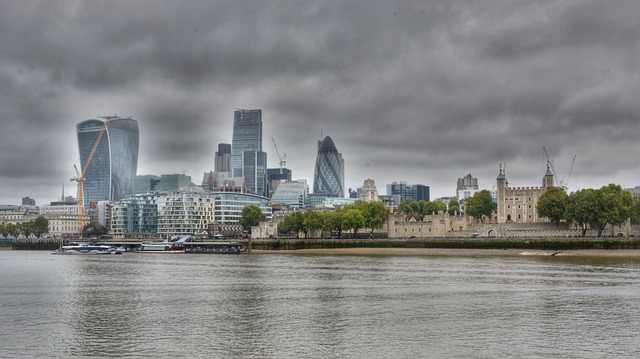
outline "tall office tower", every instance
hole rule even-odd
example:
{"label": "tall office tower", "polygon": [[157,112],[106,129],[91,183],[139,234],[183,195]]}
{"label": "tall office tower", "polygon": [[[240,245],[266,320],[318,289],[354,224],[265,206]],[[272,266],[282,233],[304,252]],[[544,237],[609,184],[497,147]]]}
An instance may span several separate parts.
{"label": "tall office tower", "polygon": [[80,160],[78,170],[82,171],[86,167],[84,174],[84,205],[88,206],[90,202],[96,202],[106,200],[120,200],[132,194],[134,186],[134,179],[136,175],[139,145],[139,131],[137,121],[130,118],[124,118],[116,116],[108,116],[101,119],[90,119],[77,124],[77,131]]}
{"label": "tall office tower", "polygon": [[244,177],[246,187],[248,192],[263,196],[267,196],[266,180],[267,156],[265,152],[262,152],[262,126],[261,109],[251,110],[237,109],[234,114],[234,123],[231,156],[231,167],[232,177]]}
{"label": "tall office tower", "polygon": [[344,197],[344,161],[341,153],[339,153],[332,139],[327,135],[324,140],[318,141],[318,151],[314,174],[314,193],[320,193],[335,197]]}
{"label": "tall office tower", "polygon": [[478,179],[474,177],[470,174],[469,174],[462,178],[458,178],[457,183],[457,191],[464,190],[478,190],[479,188],[478,183]]}
{"label": "tall office tower", "polygon": [[231,156],[232,148],[231,144],[221,143],[218,146],[218,150],[215,154],[214,167],[214,172],[230,172],[231,169],[230,164],[230,160]]}

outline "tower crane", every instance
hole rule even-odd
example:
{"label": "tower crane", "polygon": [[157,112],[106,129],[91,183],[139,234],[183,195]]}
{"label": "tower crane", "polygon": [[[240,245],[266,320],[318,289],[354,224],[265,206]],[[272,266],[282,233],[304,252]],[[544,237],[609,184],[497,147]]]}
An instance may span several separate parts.
{"label": "tower crane", "polygon": [[[568,178],[566,182],[564,178],[557,178],[557,173],[553,162],[550,158],[547,151],[545,146],[543,146],[544,153],[547,159],[547,162],[550,167],[552,172],[554,176],[554,181],[557,182],[558,186],[566,190],[568,189],[568,184],[567,186]],[[574,155],[574,156],[569,173],[568,177],[572,176],[571,175],[571,171],[572,172],[575,161],[577,155]]]}
{"label": "tower crane", "polygon": [[283,156],[281,156],[276,143],[275,139],[272,136],[272,140],[277,154],[279,158],[280,172],[281,175],[283,172],[283,167],[286,163],[285,159],[286,157],[286,153],[283,153]]}
{"label": "tower crane", "polygon": [[569,172],[567,178],[566,182],[565,182],[563,177],[562,182],[563,183],[564,183],[568,189],[568,184],[571,177],[575,162],[577,155],[574,155]]}
{"label": "tower crane", "polygon": [[71,182],[77,182],[78,219],[78,233],[82,234],[84,223],[85,210],[84,207],[84,177],[87,170],[88,166],[92,159],[94,155],[102,136],[107,128],[107,121],[113,117],[104,117],[105,119],[104,127],[100,130],[94,143],[90,153],[85,163],[82,167],[81,172],[75,164],[73,166],[77,176],[70,179]]}

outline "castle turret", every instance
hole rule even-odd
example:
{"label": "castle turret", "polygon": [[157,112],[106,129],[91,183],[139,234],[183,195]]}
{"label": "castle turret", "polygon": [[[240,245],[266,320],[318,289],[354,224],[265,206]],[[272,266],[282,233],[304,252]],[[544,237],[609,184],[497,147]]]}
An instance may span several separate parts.
{"label": "castle turret", "polygon": [[545,188],[549,188],[554,186],[554,176],[550,169],[550,165],[548,161],[547,164],[547,169],[546,173],[543,178],[542,183],[542,187]]}
{"label": "castle turret", "polygon": [[505,173],[503,169],[502,164],[500,164],[499,171],[496,181],[497,181],[496,185],[497,191],[497,210],[496,208],[499,223],[504,223],[506,216],[506,210],[504,205],[506,196],[506,189],[508,186],[508,182],[506,178]]}

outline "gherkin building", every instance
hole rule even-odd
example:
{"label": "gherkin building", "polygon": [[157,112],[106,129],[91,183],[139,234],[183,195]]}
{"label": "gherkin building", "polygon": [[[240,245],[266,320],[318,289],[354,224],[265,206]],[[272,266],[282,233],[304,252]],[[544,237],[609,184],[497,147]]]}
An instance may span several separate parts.
{"label": "gherkin building", "polygon": [[318,152],[315,166],[313,190],[317,194],[325,194],[332,197],[344,197],[344,161],[341,153],[339,153],[331,137],[327,136],[322,140],[318,142]]}

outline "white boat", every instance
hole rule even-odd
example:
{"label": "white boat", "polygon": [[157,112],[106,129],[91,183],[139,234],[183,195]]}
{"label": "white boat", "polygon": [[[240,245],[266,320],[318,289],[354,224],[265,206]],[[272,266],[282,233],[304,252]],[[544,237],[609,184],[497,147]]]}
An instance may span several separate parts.
{"label": "white boat", "polygon": [[185,253],[184,248],[181,243],[159,242],[142,242],[140,248],[135,252],[140,253],[165,254],[176,254]]}
{"label": "white boat", "polygon": [[111,246],[99,243],[76,243],[63,246],[59,249],[53,252],[52,254],[60,254],[81,255],[104,254],[121,254],[122,250],[118,248]]}

